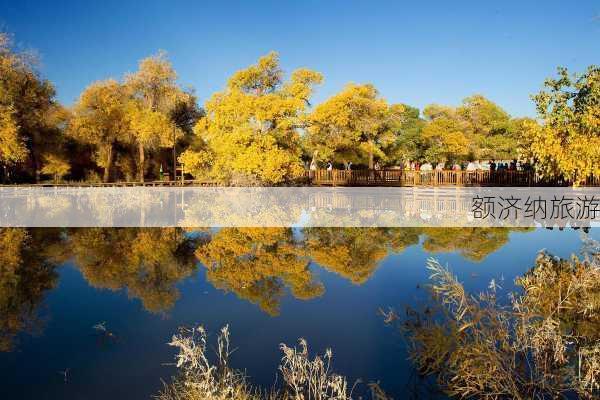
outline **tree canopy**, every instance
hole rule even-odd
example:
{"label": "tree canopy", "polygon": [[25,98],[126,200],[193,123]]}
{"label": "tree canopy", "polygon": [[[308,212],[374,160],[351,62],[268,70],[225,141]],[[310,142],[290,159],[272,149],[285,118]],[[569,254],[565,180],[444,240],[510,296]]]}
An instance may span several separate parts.
{"label": "tree canopy", "polygon": [[18,334],[23,331],[35,331],[41,328],[42,322],[38,315],[38,309],[48,291],[54,288],[58,282],[57,265],[60,259],[60,247],[56,245],[61,241],[58,229],[50,229],[0,228],[0,351],[11,351],[15,344]]}
{"label": "tree canopy", "polygon": [[59,106],[54,99],[55,89],[49,81],[41,78],[35,68],[35,58],[27,53],[20,53],[14,50],[8,35],[0,32],[0,162],[13,166],[18,163],[22,171],[33,176],[36,182],[39,178],[44,154],[51,150],[47,145],[57,133],[56,128],[57,119],[51,118]]}
{"label": "tree canopy", "polygon": [[480,94],[465,97],[459,105],[429,104],[421,110],[408,104],[389,104],[372,84],[349,83],[340,91],[319,104],[310,104],[314,91],[324,80],[320,73],[303,67],[285,74],[275,51],[263,56],[256,63],[233,73],[223,90],[213,94],[201,109],[192,89],[180,87],[175,69],[163,51],[141,60],[136,71],[117,79],[111,78],[95,82],[86,87],[72,107],[62,107],[55,99],[54,86],[37,72],[35,58],[14,49],[8,35],[0,33],[0,158],[2,181],[29,182],[42,179],[101,180],[163,179],[163,172],[174,178],[178,161],[194,179],[215,181],[222,184],[274,185],[300,182],[309,163],[354,164],[354,168],[403,167],[410,161],[449,164],[480,160],[499,160],[518,159],[531,164],[542,177],[580,183],[588,177],[599,173],[599,67],[592,65],[584,73],[573,75],[561,67],[557,77],[546,81],[544,89],[532,97],[537,107],[538,118],[514,118],[492,100]]}
{"label": "tree canopy", "polygon": [[115,148],[118,143],[124,144],[130,142],[130,129],[126,110],[127,96],[125,89],[121,84],[111,79],[105,81],[95,82],[86,88],[74,106],[69,124],[68,132],[74,137],[85,143],[93,144],[97,149],[97,162],[104,170],[103,179],[106,183],[110,180]]}
{"label": "tree canopy", "polygon": [[599,176],[600,170],[600,66],[590,66],[585,73],[578,75],[571,75],[566,68],[558,68],[558,78],[546,79],[544,90],[533,96],[542,125],[529,122],[525,125],[528,144],[529,155],[534,158],[538,171],[549,177],[559,177],[578,183],[591,175]]}
{"label": "tree canopy", "polygon": [[156,55],[140,60],[138,71],[126,77],[125,84],[130,96],[130,101],[127,108],[128,112],[132,137],[138,149],[138,174],[140,181],[144,182],[145,172],[145,155],[147,150],[152,150],[162,147],[174,147],[177,140],[183,136],[183,132],[171,117],[177,105],[182,103],[189,94],[180,89],[176,83],[177,75],[171,64],[167,59],[165,52],[160,52]]}
{"label": "tree canopy", "polygon": [[325,294],[325,287],[318,277],[317,267],[332,272],[357,285],[365,284],[388,255],[421,243],[426,252],[459,252],[463,257],[478,262],[506,244],[509,233],[526,229],[491,228],[482,230],[450,228],[306,228],[296,232],[291,228],[227,228],[190,233],[178,228],[96,228],[50,229],[1,228],[0,234],[0,351],[11,349],[18,332],[39,328],[37,309],[46,293],[54,288],[58,280],[57,268],[70,259],[90,286],[116,291],[125,290],[132,299],[139,300],[145,309],[154,313],[165,313],[172,309],[179,297],[178,283],[196,274],[201,262],[206,272],[206,280],[216,288],[236,294],[240,298],[255,304],[270,315],[279,315],[281,301],[288,293],[298,299],[312,299]]}
{"label": "tree canopy", "polygon": [[180,88],[176,82],[176,73],[163,52],[142,60],[139,65],[139,70],[126,76],[122,83],[112,79],[96,82],[86,88],[74,106],[68,127],[68,133],[79,141],[94,147],[96,155],[96,162],[103,170],[103,182],[109,182],[114,176],[113,168],[118,151],[130,152],[133,148],[137,149],[137,158],[132,154],[128,155],[137,163],[137,178],[143,181],[146,174],[146,152],[165,148],[173,148],[186,133],[190,134],[191,128],[201,113],[196,106],[193,94]]}
{"label": "tree canopy", "polygon": [[308,146],[320,160],[348,160],[356,163],[365,162],[373,169],[374,157],[385,159],[386,155],[384,149],[394,142],[395,136],[392,128],[394,119],[399,121],[404,110],[403,106],[390,107],[386,101],[380,97],[378,92],[373,85],[368,84],[362,85],[348,84],[343,91],[335,95],[316,107],[310,118],[310,125],[308,129]]}
{"label": "tree canopy", "polygon": [[463,99],[462,106],[456,107],[444,106],[433,104],[426,107],[423,112],[428,123],[424,126],[422,134],[424,152],[422,156],[429,161],[455,161],[481,159],[509,159],[518,158],[519,143],[518,134],[514,129],[519,126],[513,123],[509,114],[496,104],[481,95],[474,95]]}
{"label": "tree canopy", "polygon": [[236,73],[230,78],[224,91],[215,94],[205,104],[206,114],[195,127],[195,132],[201,140],[204,146],[200,149],[187,151],[179,158],[194,176],[200,178],[206,177],[223,181],[229,181],[241,178],[268,184],[280,183],[295,177],[302,169],[300,157],[299,129],[304,125],[305,115],[314,86],[322,82],[322,77],[319,73],[306,69],[299,69],[293,72],[288,80],[284,80],[277,53],[273,52],[259,59],[258,63]]}

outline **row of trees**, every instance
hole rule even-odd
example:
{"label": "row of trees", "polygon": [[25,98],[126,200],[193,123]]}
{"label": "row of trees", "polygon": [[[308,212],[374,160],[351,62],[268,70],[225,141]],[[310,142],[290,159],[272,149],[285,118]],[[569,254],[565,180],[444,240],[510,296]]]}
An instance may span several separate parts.
{"label": "row of trees", "polygon": [[4,179],[15,181],[39,181],[42,175],[59,178],[68,176],[71,180],[129,180],[159,177],[162,170],[173,175],[178,161],[196,178],[216,180],[226,183],[236,179],[245,179],[264,184],[278,184],[293,180],[312,162],[352,163],[357,166],[373,168],[376,161],[383,166],[400,166],[406,161],[452,162],[479,159],[511,159],[520,157],[533,160],[539,172],[548,176],[577,180],[598,172],[600,156],[600,68],[592,66],[582,75],[571,76],[566,69],[559,69],[559,78],[547,80],[546,89],[533,97],[540,118],[513,118],[499,106],[481,95],[468,96],[458,108],[432,104],[421,110],[405,104],[389,104],[371,84],[348,84],[341,92],[313,107],[310,102],[314,89],[324,80],[320,73],[303,68],[293,71],[286,80],[275,52],[262,57],[256,64],[233,74],[223,91],[214,94],[201,109],[193,92],[178,85],[176,73],[164,53],[141,60],[137,71],[118,80],[110,79],[93,83],[85,89],[75,104],[69,109],[58,104],[52,84],[40,77],[30,56],[13,50],[7,35],[0,34],[0,162]]}
{"label": "row of trees", "polygon": [[[136,177],[143,180],[148,168],[157,163],[168,165],[174,161],[173,155],[163,149],[177,150],[177,146],[186,146],[185,138],[192,138],[192,129],[202,112],[192,91],[181,88],[176,82],[176,73],[163,53],[141,60],[138,71],[127,75],[120,81],[109,79],[93,83],[85,89],[72,107],[66,108],[56,101],[53,85],[40,77],[35,68],[35,61],[29,54],[14,52],[7,35],[0,34],[0,161],[4,180],[12,177],[12,181],[39,181],[42,175],[59,178],[69,175],[72,179],[83,180],[101,179],[108,181],[115,179],[132,180]],[[148,154],[152,155],[150,162],[146,159]]]}
{"label": "row of trees", "polygon": [[231,178],[233,174],[252,177],[267,183],[278,183],[291,178],[305,167],[308,162],[331,162],[341,165],[348,162],[373,168],[376,160],[383,165],[403,165],[406,160],[427,160],[431,162],[455,161],[479,158],[512,159],[519,155],[519,136],[526,122],[536,123],[529,119],[513,119],[502,108],[479,94],[465,99],[461,107],[430,105],[421,112],[416,108],[403,104],[390,104],[381,97],[373,85],[348,84],[341,92],[311,109],[309,100],[315,86],[322,82],[322,76],[314,71],[300,69],[293,72],[288,81],[284,80],[276,53],[271,53],[252,66],[235,74],[229,81],[225,91],[215,94],[206,104],[206,115],[200,119],[194,131],[203,147],[186,150],[180,158],[196,177],[224,179]]}

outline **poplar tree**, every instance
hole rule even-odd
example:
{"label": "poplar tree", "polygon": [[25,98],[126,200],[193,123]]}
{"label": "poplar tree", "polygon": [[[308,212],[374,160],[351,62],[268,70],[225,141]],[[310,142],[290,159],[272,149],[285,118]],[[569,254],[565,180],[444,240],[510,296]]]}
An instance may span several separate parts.
{"label": "poplar tree", "polygon": [[195,177],[206,177],[223,181],[227,181],[240,176],[268,184],[276,184],[292,178],[302,171],[301,163],[300,130],[305,126],[307,110],[314,86],[322,82],[321,74],[304,68],[294,71],[288,81],[284,80],[277,53],[273,52],[259,59],[258,63],[236,73],[230,78],[224,91],[214,94],[205,106],[206,116],[198,121],[194,131],[204,146],[187,151],[179,158]]}

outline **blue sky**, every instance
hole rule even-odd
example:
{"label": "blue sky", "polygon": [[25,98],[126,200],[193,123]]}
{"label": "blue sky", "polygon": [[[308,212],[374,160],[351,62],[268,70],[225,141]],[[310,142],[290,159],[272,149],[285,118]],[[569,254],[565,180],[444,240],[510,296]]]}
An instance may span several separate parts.
{"label": "blue sky", "polygon": [[484,94],[514,115],[535,115],[529,95],[539,90],[544,79],[553,74],[559,65],[581,72],[590,64],[600,64],[600,0],[412,1],[250,1],[149,0],[143,1],[112,0],[94,1],[0,0],[0,28],[12,32],[19,48],[36,49],[42,57],[41,73],[56,84],[59,101],[70,105],[85,86],[93,81],[122,75],[135,70],[138,60],[162,49],[166,50],[178,73],[180,84],[195,87],[201,103],[224,86],[229,75],[272,50],[280,53],[283,68],[288,72],[298,67],[308,67],[324,73],[325,81],[313,99],[318,102],[338,91],[348,82],[373,83],[388,101],[407,103],[421,108],[428,103],[459,104],[462,98],[475,93]]}

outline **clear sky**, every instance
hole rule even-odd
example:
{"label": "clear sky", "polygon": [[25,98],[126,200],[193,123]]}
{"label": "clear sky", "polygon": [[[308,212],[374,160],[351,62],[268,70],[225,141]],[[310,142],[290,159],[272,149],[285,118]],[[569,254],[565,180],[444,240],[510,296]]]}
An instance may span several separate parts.
{"label": "clear sky", "polygon": [[0,29],[11,32],[20,48],[37,50],[41,56],[41,73],[56,85],[59,101],[71,105],[83,88],[93,81],[110,77],[119,78],[126,72],[134,71],[138,60],[161,49],[166,50],[178,73],[180,84],[195,88],[201,102],[224,86],[229,75],[272,50],[279,51],[284,70],[288,72],[298,67],[308,67],[324,73],[325,81],[318,91],[314,101],[320,101],[342,88],[346,82],[373,83],[388,101],[407,103],[421,108],[428,103],[459,104],[462,98],[475,93],[484,94],[514,115],[535,115],[529,95],[537,91],[546,77],[553,75],[558,65],[581,72],[590,64],[600,64],[600,0],[408,1],[301,1],[280,1],[120,0],[0,0]]}

